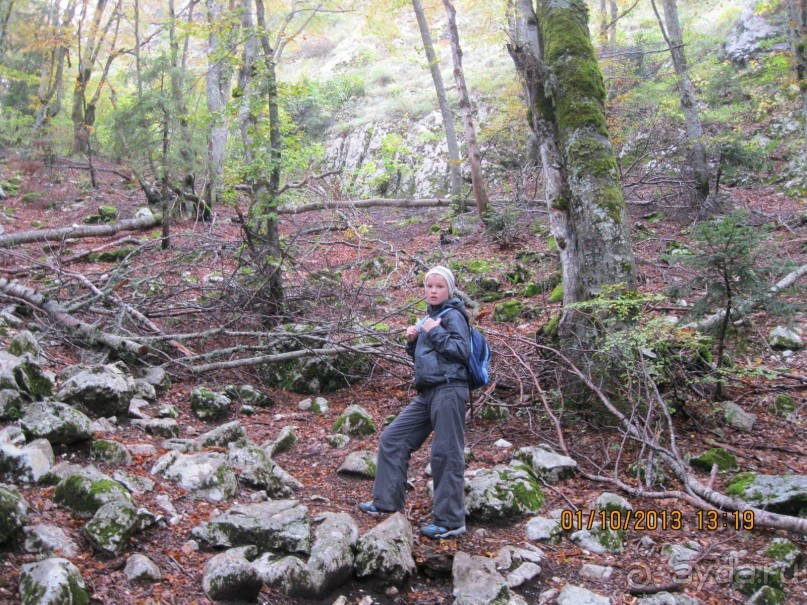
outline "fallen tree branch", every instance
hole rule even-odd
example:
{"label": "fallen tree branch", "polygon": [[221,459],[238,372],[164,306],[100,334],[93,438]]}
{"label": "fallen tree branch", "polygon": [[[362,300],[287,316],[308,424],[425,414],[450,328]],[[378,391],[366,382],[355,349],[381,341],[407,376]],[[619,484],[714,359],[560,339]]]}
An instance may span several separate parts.
{"label": "fallen tree branch", "polygon": [[[807,273],[807,264],[805,264],[790,273],[770,288],[770,295],[775,295],[780,291],[792,285]],[[688,324],[681,327],[688,328],[694,328],[700,331],[709,330],[725,318],[725,310],[715,313],[696,322]],[[756,303],[737,310],[738,314],[743,315],[759,306],[760,302]]]}
{"label": "fallen tree branch", "polygon": [[0,277],[0,293],[24,302],[29,305],[46,313],[61,325],[94,344],[101,344],[115,351],[125,351],[139,356],[143,355],[149,351],[149,346],[131,341],[125,338],[101,331],[97,327],[82,321],[67,313],[59,303],[48,299],[38,292],[19,283]]}
{"label": "fallen tree branch", "polygon": [[277,208],[277,214],[297,214],[314,211],[330,209],[349,209],[379,207],[408,208],[437,207],[448,207],[451,203],[450,199],[431,198],[419,199],[402,199],[371,198],[355,201],[330,201],[313,203],[294,206],[282,206]]}
{"label": "fallen tree branch", "polygon": [[23,231],[0,236],[0,248],[6,248],[25,243],[51,241],[61,241],[68,238],[76,238],[93,237],[113,235],[121,231],[134,231],[147,230],[162,224],[162,216],[160,213],[103,225],[75,225],[68,227],[46,230]]}

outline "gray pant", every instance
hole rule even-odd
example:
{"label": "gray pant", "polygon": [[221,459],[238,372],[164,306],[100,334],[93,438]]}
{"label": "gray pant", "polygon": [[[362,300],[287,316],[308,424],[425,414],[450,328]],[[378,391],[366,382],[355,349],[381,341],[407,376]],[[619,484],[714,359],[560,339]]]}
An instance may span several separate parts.
{"label": "gray pant", "polygon": [[436,525],[453,528],[465,526],[464,482],[464,438],[466,403],[469,398],[469,390],[465,384],[447,384],[417,394],[415,398],[382,433],[379,443],[376,474],[373,493],[373,504],[380,509],[404,512],[407,472],[411,454],[421,446],[433,430],[434,434],[431,449],[431,462],[434,484],[434,521]]}

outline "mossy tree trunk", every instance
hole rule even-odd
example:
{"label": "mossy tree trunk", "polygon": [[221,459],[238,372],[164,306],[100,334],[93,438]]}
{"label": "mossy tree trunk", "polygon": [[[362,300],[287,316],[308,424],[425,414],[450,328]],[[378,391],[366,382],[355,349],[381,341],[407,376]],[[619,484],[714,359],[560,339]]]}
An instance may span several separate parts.
{"label": "mossy tree trunk", "polygon": [[787,0],[789,30],[791,47],[793,54],[793,60],[798,86],[801,94],[803,127],[804,131],[804,154],[807,155],[807,2],[803,0]]}
{"label": "mossy tree trunk", "polygon": [[636,288],[636,272],[624,199],[618,176],[618,168],[606,127],[605,112],[605,89],[588,30],[588,10],[583,0],[538,0],[536,7],[528,0],[514,0],[517,28],[510,51],[525,80],[532,126],[540,140],[545,184],[545,196],[550,215],[551,228],[559,250],[563,274],[564,310],[559,329],[564,347],[580,360],[595,345],[598,334],[597,326],[581,313],[568,307],[574,303],[591,300],[607,285],[622,284],[630,291]]}

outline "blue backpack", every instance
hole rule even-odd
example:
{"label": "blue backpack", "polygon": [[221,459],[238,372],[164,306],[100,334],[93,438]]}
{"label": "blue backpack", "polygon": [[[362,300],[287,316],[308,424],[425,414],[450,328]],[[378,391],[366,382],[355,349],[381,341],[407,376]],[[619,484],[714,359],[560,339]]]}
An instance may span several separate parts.
{"label": "blue backpack", "polygon": [[[484,335],[482,333],[470,326],[469,320],[467,316],[463,314],[469,326],[470,334],[470,353],[468,361],[466,365],[468,372],[469,389],[472,390],[486,386],[490,383],[490,378],[488,370],[491,354],[491,350]],[[452,308],[441,310],[436,318],[439,318]],[[418,324],[418,329],[422,323],[427,318],[423,318]]]}

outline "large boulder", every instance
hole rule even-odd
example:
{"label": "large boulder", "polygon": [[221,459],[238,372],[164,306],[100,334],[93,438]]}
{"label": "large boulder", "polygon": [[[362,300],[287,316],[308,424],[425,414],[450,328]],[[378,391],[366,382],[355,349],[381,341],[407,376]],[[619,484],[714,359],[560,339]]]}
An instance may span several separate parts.
{"label": "large boulder", "polygon": [[0,484],[0,544],[4,543],[15,534],[18,530],[24,526],[27,520],[28,505],[24,498],[15,487],[8,485]]}
{"label": "large boulder", "polygon": [[282,552],[308,554],[310,550],[310,521],[307,508],[296,500],[286,499],[246,505],[235,505],[222,514],[193,528],[192,534],[195,538],[203,540],[216,548],[255,545],[261,549]]}
{"label": "large boulder", "polygon": [[52,375],[42,370],[38,362],[30,354],[19,357],[4,350],[0,350],[0,388],[24,393],[32,398],[43,398],[51,395],[54,388],[54,380]]}
{"label": "large boulder", "polygon": [[115,363],[83,369],[72,376],[62,385],[57,395],[58,399],[74,406],[92,417],[127,416],[130,402],[133,395],[134,380]]}
{"label": "large boulder", "polygon": [[[8,427],[0,432],[0,481],[31,483],[38,482],[51,468],[56,460],[50,442],[44,439],[39,439],[27,444],[19,428],[15,427]],[[10,437],[12,433],[19,435],[19,439]]]}
{"label": "large boulder", "polygon": [[242,549],[232,549],[210,558],[205,568],[202,581],[202,587],[206,595],[213,601],[234,601],[250,603],[255,602],[262,585],[256,570],[243,554]]}
{"label": "large boulder", "polygon": [[19,582],[19,591],[22,605],[88,605],[90,595],[79,569],[68,560],[63,558],[49,558],[37,563],[25,564],[20,567]]}
{"label": "large boulder", "polygon": [[246,431],[238,420],[223,424],[208,431],[199,436],[196,440],[201,447],[219,446],[226,447],[231,443],[237,441],[247,439]]}
{"label": "large boulder", "polygon": [[124,444],[119,442],[101,439],[93,441],[91,447],[91,458],[94,460],[99,460],[112,465],[121,466],[125,466],[132,463],[133,459],[130,453]]}
{"label": "large boulder", "polygon": [[493,468],[479,470],[473,477],[465,482],[465,502],[468,515],[475,519],[484,520],[515,519],[524,515],[537,512],[544,501],[544,495],[532,473],[522,466],[504,466],[500,465]]}
{"label": "large boulder", "polygon": [[414,540],[411,525],[402,513],[395,513],[366,533],[359,539],[355,564],[355,572],[358,578],[372,577],[386,584],[393,585],[401,585],[416,574],[416,566],[413,557],[413,544]]}
{"label": "large boulder", "polygon": [[314,542],[307,563],[297,557],[289,556],[278,559],[271,553],[266,553],[253,562],[262,581],[269,586],[278,588],[290,596],[307,597],[322,597],[333,589],[352,578],[354,563],[354,554],[359,536],[359,529],[354,519],[345,513],[325,513],[317,519],[318,525],[315,530]]}
{"label": "large boulder", "polygon": [[102,474],[102,473],[91,467],[69,475],[60,481],[56,487],[54,494],[54,501],[81,517],[90,519],[104,505],[110,502],[122,502],[133,506],[134,502],[130,493],[123,485]]}
{"label": "large boulder", "polygon": [[780,41],[771,45],[770,41],[787,37],[787,25],[774,17],[773,11],[765,14],[756,14],[751,8],[747,8],[741,15],[739,20],[729,33],[724,44],[724,52],[731,62],[739,66],[745,66],[752,59],[772,50],[787,50],[787,42]]}
{"label": "large boulder", "polygon": [[238,479],[249,488],[265,490],[268,495],[273,498],[281,498],[291,496],[292,490],[274,473],[275,463],[259,445],[247,440],[241,440],[229,444],[227,459],[229,464],[239,472]]}
{"label": "large boulder", "polygon": [[51,525],[39,524],[32,526],[22,528],[26,536],[24,546],[27,552],[38,555],[39,559],[57,556],[72,558],[78,556],[80,549],[74,540],[68,536],[62,528]]}
{"label": "large boulder", "polygon": [[53,444],[69,444],[89,439],[93,435],[92,422],[89,417],[65,403],[52,401],[43,401],[30,404],[21,420],[21,426],[25,434],[29,437],[46,439]]}
{"label": "large boulder", "polygon": [[5,388],[0,390],[0,420],[15,420],[20,417],[24,406],[24,400],[22,394],[18,391]]}
{"label": "large boulder", "polygon": [[519,601],[514,600],[509,588],[505,579],[497,570],[494,561],[488,557],[475,556],[462,552],[457,552],[454,556],[452,570],[452,575],[454,583],[453,594],[455,598],[454,605],[510,605],[519,602],[523,603],[523,599]]}
{"label": "large boulder", "polygon": [[142,521],[132,504],[122,501],[111,501],[100,507],[84,529],[84,533],[95,548],[108,554],[119,554],[128,543],[129,539],[141,529]]}
{"label": "large boulder", "polygon": [[170,451],[158,459],[151,469],[151,473],[163,476],[189,492],[195,497],[207,499],[213,501],[230,501],[239,493],[237,478],[233,468],[228,464],[226,455],[210,452],[184,454],[178,451]]}
{"label": "large boulder", "polygon": [[758,475],[751,473],[740,473],[732,479],[725,492],[729,495],[738,496],[754,506],[773,512],[787,515],[800,516],[807,516],[807,475]]}

